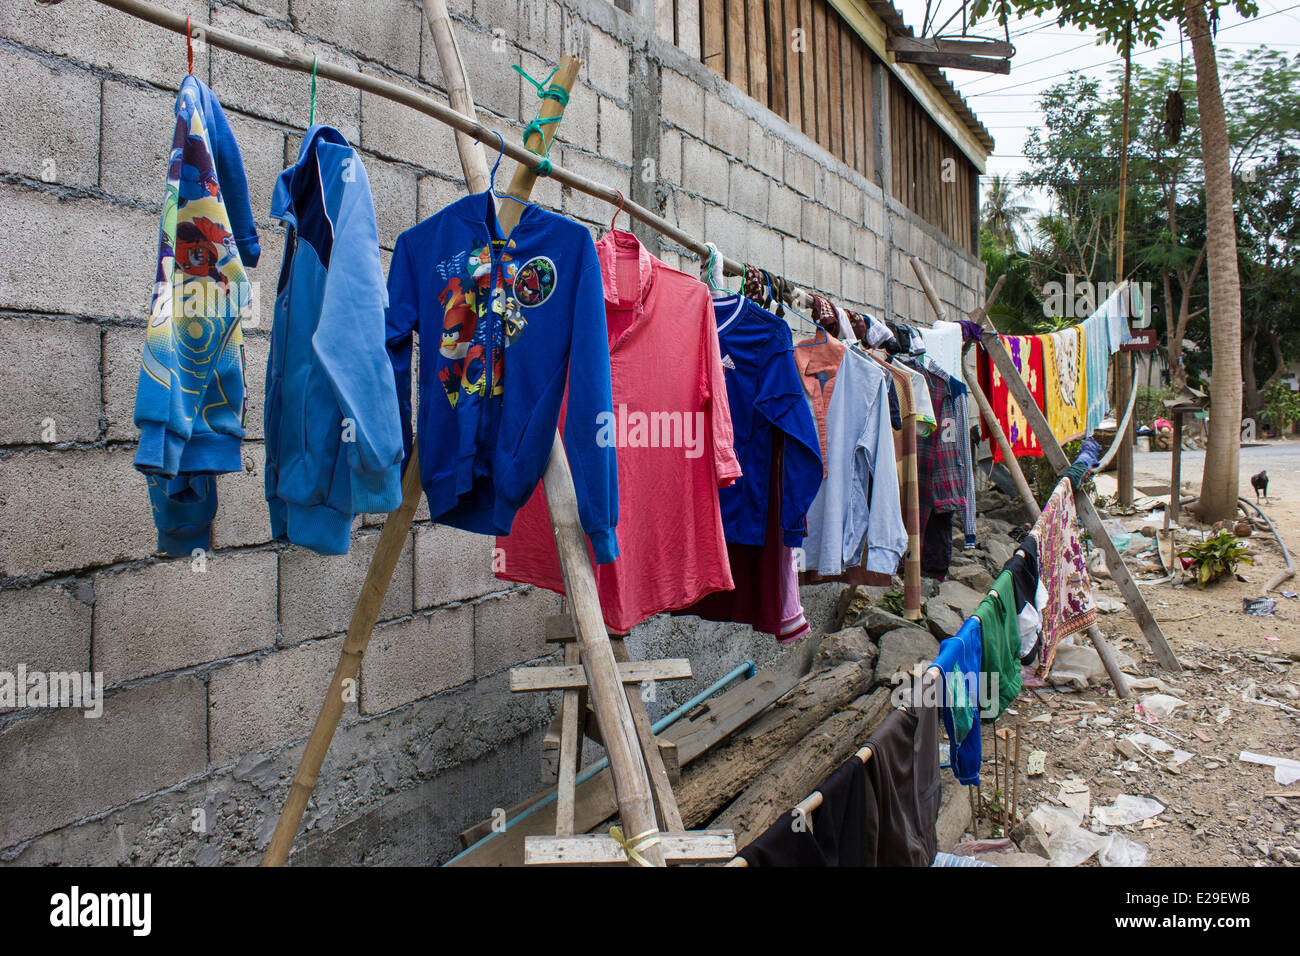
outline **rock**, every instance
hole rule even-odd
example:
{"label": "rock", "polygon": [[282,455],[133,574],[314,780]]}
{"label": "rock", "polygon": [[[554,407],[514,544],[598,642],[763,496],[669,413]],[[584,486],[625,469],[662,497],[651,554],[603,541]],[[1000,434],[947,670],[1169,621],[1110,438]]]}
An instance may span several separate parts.
{"label": "rock", "polygon": [[954,636],[964,623],[964,619],[938,598],[933,598],[926,602],[925,609],[930,633],[940,640]]}
{"label": "rock", "polygon": [[979,592],[985,592],[993,587],[993,576],[981,566],[975,564],[954,569],[951,574],[951,578]]}
{"label": "rock", "polygon": [[938,588],[938,599],[955,610],[964,619],[972,614],[983,598],[982,593],[974,591],[966,585],[958,581],[945,581]]}
{"label": "rock", "polygon": [[1015,546],[1010,539],[1004,536],[990,536],[985,543],[985,547],[993,566],[1000,571],[1014,553]]}
{"label": "rock", "polygon": [[886,632],[879,640],[879,656],[876,664],[875,683],[890,683],[893,676],[899,672],[910,673],[916,663],[932,661],[939,651],[938,642],[929,634],[917,627],[910,626]]}
{"label": "rock", "polygon": [[861,664],[864,671],[869,670],[877,658],[879,652],[876,646],[871,640],[866,630],[860,627],[849,627],[823,636],[818,647],[813,670],[828,669],[844,662],[857,662]]}
{"label": "rock", "polygon": [[1031,854],[1046,861],[1050,857],[1048,849],[1049,837],[1045,829],[1038,820],[1027,817],[1012,830],[1010,836],[1025,854]]}
{"label": "rock", "polygon": [[855,627],[864,628],[871,637],[877,639],[887,632],[899,628],[918,626],[879,607],[871,606],[864,609],[851,624]]}
{"label": "rock", "polygon": [[940,582],[930,577],[922,577],[921,594],[923,600],[936,596],[939,592]]}

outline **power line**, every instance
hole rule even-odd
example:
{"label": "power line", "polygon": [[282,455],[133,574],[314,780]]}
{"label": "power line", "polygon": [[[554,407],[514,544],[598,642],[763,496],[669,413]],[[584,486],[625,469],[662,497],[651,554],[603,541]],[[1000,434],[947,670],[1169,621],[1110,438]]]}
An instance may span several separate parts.
{"label": "power line", "polygon": [[[999,88],[997,92],[966,92],[967,84],[961,88],[962,95],[970,97],[983,96],[1028,95],[1033,94],[1007,94],[1006,91],[1029,85],[1039,84],[1055,78],[1079,72],[1080,68],[1075,68]],[[1259,22],[1274,16],[1288,13],[1293,10],[1300,9],[1300,2],[1289,7],[1221,28],[1218,32],[1223,33],[1240,27]],[[1133,53],[1133,58],[1171,48],[1180,45],[1181,40],[1175,40],[1162,45],[1147,48]],[[1124,59],[1122,55],[1093,64],[1093,68],[1110,64],[1122,63]],[[1063,51],[1053,56],[1039,59],[1055,58],[1080,48]],[[980,82],[992,76],[974,79],[971,83]]]}

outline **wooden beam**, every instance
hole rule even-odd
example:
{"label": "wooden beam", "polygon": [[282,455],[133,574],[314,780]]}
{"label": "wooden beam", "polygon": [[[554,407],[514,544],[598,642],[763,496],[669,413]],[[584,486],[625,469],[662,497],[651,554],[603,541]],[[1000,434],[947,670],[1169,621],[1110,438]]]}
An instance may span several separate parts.
{"label": "wooden beam", "polygon": [[956,69],[976,71],[1005,75],[1010,73],[1010,64],[1007,60],[950,53],[916,52],[901,52],[894,55],[896,62],[929,65]]}
{"label": "wooden beam", "polygon": [[989,39],[928,38],[891,35],[886,39],[886,49],[893,53],[908,52],[962,53],[988,57],[1013,57],[1016,48],[1008,42]]}
{"label": "wooden beam", "polygon": [[[509,673],[509,688],[512,693],[519,693],[552,690],[574,690],[589,687],[583,666],[542,666],[512,669]],[[692,675],[690,661],[686,659],[665,659],[648,661],[635,661],[617,665],[618,677],[622,684],[640,684],[647,681],[689,679]]]}
{"label": "wooden beam", "polygon": [[[604,835],[566,837],[529,836],[524,840],[525,865],[613,865],[627,863],[625,851],[612,836]],[[670,862],[705,862],[731,859],[736,853],[736,839],[731,831],[706,831],[685,833],[662,834],[660,838],[663,857]]]}

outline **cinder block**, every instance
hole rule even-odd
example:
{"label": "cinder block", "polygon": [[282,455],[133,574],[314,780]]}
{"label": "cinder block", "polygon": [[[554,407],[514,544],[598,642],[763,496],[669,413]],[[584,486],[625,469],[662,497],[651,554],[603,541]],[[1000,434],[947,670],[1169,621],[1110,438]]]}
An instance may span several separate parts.
{"label": "cinder block", "polygon": [[16,185],[0,184],[0,260],[6,265],[0,272],[0,308],[84,315],[148,318],[148,302],[156,271],[158,216],[141,209],[124,207],[89,199],[62,199]]}
{"label": "cinder block", "polygon": [[743,158],[748,150],[748,128],[751,121],[741,113],[715,96],[705,94],[705,139],[728,155],[737,158]]}
{"label": "cinder block", "polygon": [[[558,63],[562,52],[563,16],[564,10],[561,5],[543,0],[523,0],[519,5],[517,27],[512,35],[516,38],[517,45],[540,58],[544,63]],[[502,6],[498,0],[480,0],[479,6],[494,11]],[[477,18],[491,26],[497,26],[480,13]],[[426,29],[425,44],[431,42]]]}
{"label": "cinder block", "polygon": [[546,644],[544,621],[547,616],[559,613],[562,606],[559,595],[540,589],[531,589],[474,604],[475,626],[474,652],[476,676],[481,678],[522,662],[553,654],[553,646]]}
{"label": "cinder block", "polygon": [[421,176],[418,183],[418,203],[417,220],[421,222],[445,208],[452,203],[465,196],[468,191],[463,181],[453,182],[434,175]]}
{"label": "cinder block", "polygon": [[91,611],[92,589],[87,581],[80,586],[44,585],[23,589],[0,590],[0,671],[14,672],[19,664],[25,664],[29,671],[85,671],[90,667]]}
{"label": "cinder block", "polygon": [[866,308],[866,269],[859,264],[844,262],[841,271],[842,294],[847,303],[862,308]]}
{"label": "cinder block", "polygon": [[784,237],[783,242],[785,276],[792,281],[804,285],[814,284],[815,279],[815,256],[822,254],[820,250],[793,237]]}
{"label": "cinder block", "polygon": [[867,268],[865,275],[864,303],[876,316],[884,318],[885,314],[885,277],[883,271],[873,268]]}
{"label": "cinder block", "polygon": [[661,116],[663,120],[696,137],[705,136],[704,111],[704,93],[696,83],[671,69],[665,67],[661,72]]}
{"label": "cinder block", "polygon": [[175,94],[142,87],[132,86],[110,80],[103,83],[103,126],[106,133],[102,142],[100,186],[109,193],[126,199],[141,200],[156,205],[162,203],[175,121],[174,112]]}
{"label": "cinder block", "polygon": [[[186,73],[186,42],[183,36],[97,3],[61,3],[56,5],[9,3],[0,6],[0,36],[74,60],[143,79],[155,85],[176,90]],[[165,0],[160,5],[176,13],[191,16],[195,28],[208,23],[208,3],[204,0]],[[200,76],[207,77],[209,47],[196,41],[194,52],[194,72]]]}
{"label": "cinder block", "polygon": [[98,435],[101,409],[99,392],[100,332],[94,324],[67,319],[48,320],[0,317],[0,355],[5,356],[6,374],[0,377],[0,443],[53,443],[94,440]]}
{"label": "cinder block", "polygon": [[154,551],[156,544],[144,477],[132,468],[134,448],[68,451],[36,450],[0,459],[0,528],[5,529],[0,552],[0,576],[47,574],[143,558]]}
{"label": "cinder block", "polygon": [[241,454],[244,466],[242,472],[219,475],[216,480],[218,492],[218,509],[213,523],[212,550],[264,544],[272,540],[268,507],[265,498],[265,447],[262,441],[247,441],[242,445]]}
{"label": "cinder block", "polygon": [[[621,190],[626,194],[630,191],[630,171],[600,159],[591,157],[573,150],[565,149],[564,162],[566,168],[587,178]],[[612,216],[613,211],[607,202],[569,188],[564,188],[563,212],[573,218],[607,226]]]}
{"label": "cinder block", "polygon": [[[590,86],[578,81],[574,85],[570,100],[565,110],[564,118],[555,134],[555,138],[558,142],[594,153],[598,152],[598,96]],[[621,161],[629,157],[615,157]],[[549,71],[548,67],[541,75]]]}
{"label": "cinder block", "polygon": [[674,194],[678,227],[689,235],[700,237],[704,236],[704,215],[705,205],[701,200],[678,189]]}
{"label": "cinder block", "polygon": [[364,162],[373,197],[380,246],[391,249],[401,233],[416,224],[416,213],[418,202],[418,189],[417,174],[408,167],[367,157]]}
{"label": "cinder block", "polygon": [[[241,55],[221,50],[212,50],[211,87],[218,93],[224,107],[305,130],[309,122],[311,75],[264,64]],[[276,27],[264,19],[229,6],[217,6],[214,10],[214,25],[250,36],[294,53],[319,56],[323,60],[353,69],[361,67],[359,61],[323,43],[307,41],[299,35]],[[360,92],[353,88],[326,80],[318,82],[315,120],[337,127],[350,142],[356,143],[359,135]]]}
{"label": "cinder block", "polygon": [[584,71],[592,87],[625,103],[629,100],[629,47],[620,41],[597,29],[592,29],[589,34],[588,52],[584,65]]}
{"label": "cinder block", "polygon": [[102,342],[103,362],[102,390],[107,429],[105,436],[110,441],[138,441],[139,431],[134,425],[133,416],[145,328],[117,327],[106,327],[103,332]]}
{"label": "cinder block", "polygon": [[602,155],[630,161],[640,176],[641,164],[646,157],[639,144],[635,146],[632,141],[631,113],[608,98],[601,97],[599,103],[599,149]]}
{"label": "cinder block", "polygon": [[[478,0],[472,3],[468,0],[456,0],[447,6],[454,17],[461,11],[457,8],[463,8],[467,18],[471,18],[474,23],[488,32],[498,31],[512,39],[520,35],[520,11],[515,3],[502,3],[498,0]],[[532,3],[525,2],[522,6],[548,7],[552,5],[544,2]],[[534,22],[541,23],[542,19],[534,16]]]}
{"label": "cinder block", "polygon": [[751,119],[748,123],[748,148],[746,158],[748,164],[770,177],[781,181],[784,171],[785,140],[761,123]]}
{"label": "cinder block", "polygon": [[818,253],[815,260],[815,285],[817,290],[828,296],[833,298],[841,295],[841,269],[843,262],[839,257],[823,250]]}
{"label": "cinder block", "polygon": [[6,94],[0,101],[0,170],[52,183],[80,186],[95,186],[98,176],[100,81],[90,73],[70,67],[52,68],[45,63],[7,50],[0,50],[0,72],[5,78]]}
{"label": "cinder block", "polygon": [[840,203],[836,211],[854,225],[861,224],[863,216],[863,206],[864,198],[863,191],[855,182],[841,178],[840,183]]}
{"label": "cinder block", "polygon": [[828,208],[814,201],[804,201],[802,209],[802,219],[801,238],[823,249],[829,248],[830,242],[830,213]]}
{"label": "cinder block", "polygon": [[723,203],[727,200],[726,190],[727,186],[729,161],[725,154],[700,141],[689,138],[683,138],[682,164],[683,184],[691,190]]}
{"label": "cinder block", "polygon": [[428,613],[376,628],[364,660],[361,677],[361,712],[368,715],[381,713],[472,680],[474,676],[474,611],[470,605]]}
{"label": "cinder block", "polygon": [[409,0],[369,0],[365,3],[340,3],[335,0],[290,0],[290,18],[298,31],[322,39],[338,47],[370,60],[380,62],[389,69],[413,77],[418,67],[421,13]]}
{"label": "cinder block", "polygon": [[786,183],[793,189],[805,196],[812,196],[817,167],[815,162],[807,155],[791,147],[787,147],[784,166],[784,174]]}
{"label": "cinder block", "polygon": [[780,183],[773,181],[769,183],[769,203],[768,228],[787,235],[797,235],[801,227],[802,213],[802,200],[798,194]]}
{"label": "cinder block", "polygon": [[[234,662],[213,672],[210,679],[208,721],[211,763],[219,768],[247,754],[265,751],[308,735],[326,694],[345,639],[341,636],[291,647]],[[357,710],[355,687],[344,703],[344,722],[355,719]]]}
{"label": "cinder block", "polygon": [[[271,207],[274,188],[281,172],[286,168],[285,155],[285,133],[267,123],[231,112],[227,114],[244,163],[252,213],[259,226],[259,234],[265,231],[262,225],[272,223]],[[262,274],[263,279],[268,278],[265,269]]]}
{"label": "cinder block", "polygon": [[683,175],[682,171],[683,137],[679,132],[672,130],[664,130],[660,136],[658,179],[661,183],[671,187],[682,182]]}
{"label": "cinder block", "polygon": [[763,223],[765,229],[768,216],[768,179],[760,173],[738,163],[732,163],[730,171],[730,206],[734,212]]}
{"label": "cinder block", "polygon": [[859,263],[879,269],[884,264],[878,260],[879,253],[878,240],[874,234],[865,229],[856,229],[854,233],[854,257]]}
{"label": "cinder block", "polygon": [[494,573],[495,539],[442,525],[431,525],[418,528],[415,537],[415,608],[422,609],[473,598],[514,586],[495,578]]}
{"label": "cinder block", "polygon": [[[349,554],[342,556],[321,556],[299,546],[280,553],[280,617],[284,642],[293,643],[346,630],[361,592],[361,587],[380,539],[380,534],[366,534],[354,538]],[[412,546],[409,534],[380,610],[379,620],[387,620],[411,614],[412,609]]]}
{"label": "cinder block", "polygon": [[830,216],[830,248],[840,252],[846,255],[850,254],[853,247],[853,236],[854,230],[850,222],[833,212]]}
{"label": "cinder block", "polygon": [[126,690],[106,698],[100,718],[86,718],[81,710],[60,709],[19,720],[0,730],[0,807],[0,847],[5,847],[203,773],[206,765],[205,687],[194,677],[179,677]]}
{"label": "cinder block", "polygon": [[275,643],[276,582],[276,555],[270,551],[209,555],[204,564],[181,560],[95,575],[94,668],[104,672],[109,687],[129,680],[269,647]]}
{"label": "cinder block", "polygon": [[384,158],[404,161],[422,169],[460,168],[451,128],[416,110],[369,93],[362,93],[361,110],[361,146],[368,152]]}
{"label": "cinder block", "polygon": [[244,374],[246,391],[245,439],[259,441],[264,437],[266,375],[271,343],[271,337],[266,334],[251,334],[246,331],[244,335]]}
{"label": "cinder block", "polygon": [[722,207],[709,205],[705,210],[705,228],[704,233],[726,256],[742,261],[751,260],[750,245],[750,237],[754,229],[754,225]]}

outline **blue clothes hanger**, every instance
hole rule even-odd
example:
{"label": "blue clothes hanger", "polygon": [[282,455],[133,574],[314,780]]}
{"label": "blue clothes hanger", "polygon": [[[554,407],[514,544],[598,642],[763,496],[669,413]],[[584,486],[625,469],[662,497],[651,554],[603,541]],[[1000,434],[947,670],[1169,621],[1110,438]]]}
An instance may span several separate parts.
{"label": "blue clothes hanger", "polygon": [[495,185],[497,172],[504,156],[504,139],[500,131],[494,131],[498,137],[500,144],[497,158],[491,170],[488,190],[490,194],[500,201],[510,200],[525,206],[532,205],[528,201],[522,200],[512,196],[500,194],[497,190]]}

